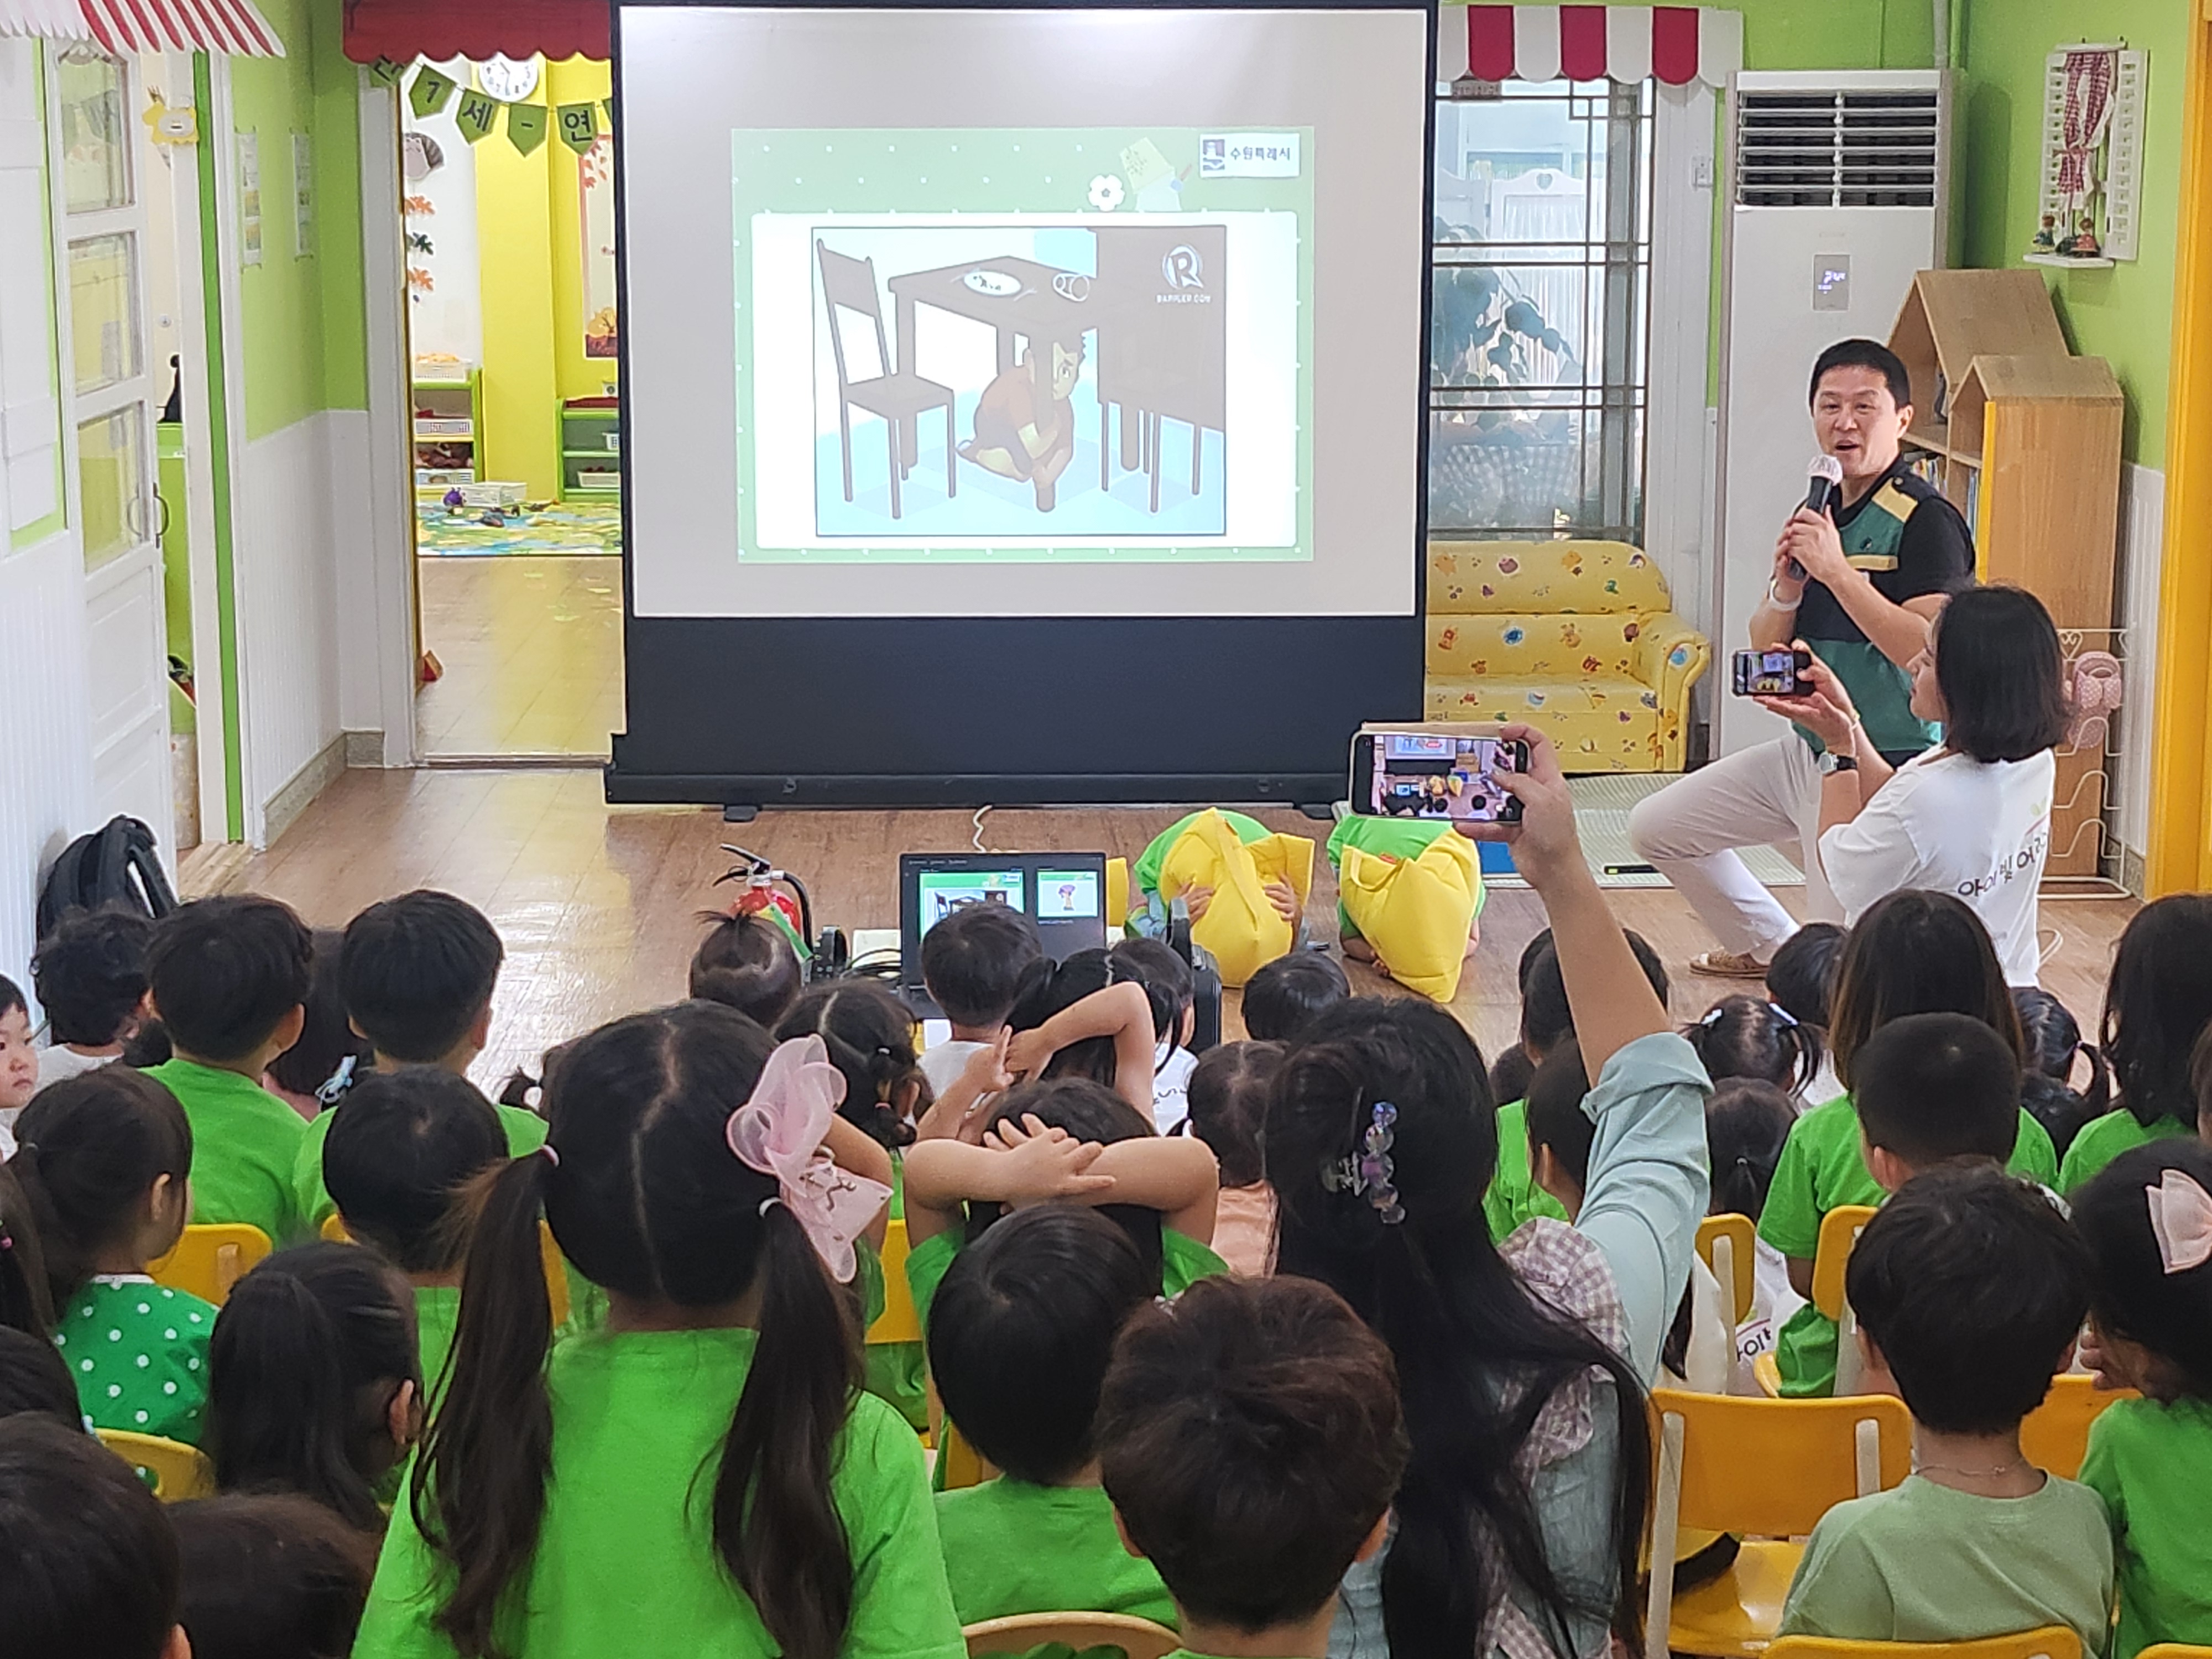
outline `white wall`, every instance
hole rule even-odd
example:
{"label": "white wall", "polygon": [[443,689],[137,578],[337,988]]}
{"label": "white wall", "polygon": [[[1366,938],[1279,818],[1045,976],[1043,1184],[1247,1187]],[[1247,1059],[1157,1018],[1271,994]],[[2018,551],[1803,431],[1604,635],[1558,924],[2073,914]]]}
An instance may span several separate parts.
{"label": "white wall", "polygon": [[2124,852],[2123,866],[2131,879],[2140,877],[2149,825],[2151,744],[2164,516],[2165,477],[2160,470],[2125,464],[2123,468],[2119,521],[2118,575],[2121,624],[2126,631],[2119,651],[2126,677],[2125,702],[2118,722],[2119,753],[2113,785],[2111,830]]}
{"label": "white wall", "polygon": [[[410,250],[407,263],[432,275],[435,287],[427,293],[410,289],[410,330],[416,355],[448,354],[472,365],[483,360],[482,302],[480,292],[474,152],[453,119],[460,101],[457,95],[441,111],[428,118],[416,118],[410,106],[402,106],[403,132],[422,134],[434,143],[443,161],[427,178],[405,183],[406,194],[427,199],[436,210],[430,217],[410,216],[407,229],[429,237],[434,251],[430,256]],[[467,59],[455,59],[435,66],[465,89],[473,85],[473,68]],[[503,131],[495,131],[486,142],[507,143]]]}

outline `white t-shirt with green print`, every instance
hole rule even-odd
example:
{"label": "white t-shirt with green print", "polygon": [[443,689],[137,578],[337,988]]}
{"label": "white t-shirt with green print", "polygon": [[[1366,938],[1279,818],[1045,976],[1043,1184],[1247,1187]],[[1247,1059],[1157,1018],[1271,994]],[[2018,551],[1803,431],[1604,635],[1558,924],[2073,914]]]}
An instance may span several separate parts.
{"label": "white t-shirt with green print", "polygon": [[74,1294],[58,1320],[55,1340],[76,1383],[82,1409],[94,1427],[148,1434],[197,1446],[201,1441],[207,1395],[207,1355],[217,1309],[193,1295],[160,1285],[144,1275],[99,1275]]}

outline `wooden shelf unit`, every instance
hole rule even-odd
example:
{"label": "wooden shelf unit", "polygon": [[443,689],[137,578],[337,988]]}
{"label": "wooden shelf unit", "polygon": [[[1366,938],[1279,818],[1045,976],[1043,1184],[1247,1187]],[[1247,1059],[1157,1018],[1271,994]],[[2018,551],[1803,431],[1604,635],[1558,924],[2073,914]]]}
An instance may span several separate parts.
{"label": "wooden shelf unit", "polygon": [[[1907,449],[1922,452],[1921,470],[1966,516],[1973,532],[1980,580],[2024,586],[2044,600],[2071,653],[2114,643],[2116,556],[2124,396],[2106,360],[2070,355],[2043,281],[2033,270],[1922,271],[1917,276],[1888,342],[1910,370],[1917,405]],[[2059,750],[2047,878],[2091,878],[2100,873],[2112,781],[2102,747]]]}
{"label": "wooden shelf unit", "polygon": [[453,484],[482,481],[484,476],[484,424],[481,369],[469,364],[438,365],[417,363],[410,386],[410,451],[415,461],[416,489],[439,495]]}
{"label": "wooden shelf unit", "polygon": [[[611,397],[562,400],[556,412],[560,438],[560,496],[562,501],[576,500],[619,501],[621,495],[621,411],[618,401]],[[617,447],[608,446],[611,436]]]}

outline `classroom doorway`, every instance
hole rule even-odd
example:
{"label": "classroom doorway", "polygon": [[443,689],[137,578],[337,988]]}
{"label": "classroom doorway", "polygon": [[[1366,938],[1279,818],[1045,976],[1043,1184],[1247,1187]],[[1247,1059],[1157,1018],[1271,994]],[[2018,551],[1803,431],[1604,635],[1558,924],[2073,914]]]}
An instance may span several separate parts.
{"label": "classroom doorway", "polygon": [[[593,763],[606,759],[611,732],[623,728],[621,434],[609,69],[605,62],[495,58],[410,65],[401,101],[400,217],[404,237],[414,479],[414,574],[422,663],[416,708],[418,753],[430,763]],[[591,131],[568,112],[591,109]]]}

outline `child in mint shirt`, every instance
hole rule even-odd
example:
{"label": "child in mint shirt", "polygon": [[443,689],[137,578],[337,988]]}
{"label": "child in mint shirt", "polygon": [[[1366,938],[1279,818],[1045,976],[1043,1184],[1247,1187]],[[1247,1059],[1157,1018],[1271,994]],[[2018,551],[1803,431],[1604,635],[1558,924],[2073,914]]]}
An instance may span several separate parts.
{"label": "child in mint shirt", "polygon": [[146,1265],[175,1247],[191,1208],[191,1131],[173,1094],[147,1075],[120,1066],[102,1067],[53,1085],[36,1096],[17,1122],[22,1147],[7,1167],[30,1201],[6,1206],[11,1247],[0,1255],[0,1275],[21,1273],[27,1262],[44,1258],[49,1284],[21,1289],[35,1304],[50,1288],[56,1320],[53,1339],[77,1390],[83,1414],[95,1427],[131,1431],[197,1445],[202,1438],[208,1391],[208,1354],[217,1310],[198,1297],[153,1283]]}
{"label": "child in mint shirt", "polygon": [[1128,1551],[1149,1559],[1173,1597],[1185,1653],[1324,1659],[1344,1573],[1382,1548],[1408,1453],[1391,1352],[1335,1293],[1312,1281],[1294,1279],[1207,1280],[1169,1310],[1143,1307],[1129,1320],[1101,1392],[1097,1433],[1103,1482]]}
{"label": "child in mint shirt", "polygon": [[215,896],[185,904],[159,922],[149,949],[148,974],[156,1014],[167,1028],[174,1057],[147,1073],[173,1092],[191,1125],[194,1143],[192,1221],[197,1224],[241,1223],[256,1226],[281,1247],[311,1231],[292,1184],[306,1127],[289,1105],[259,1085],[269,1062],[295,1042],[303,1027],[312,974],[313,936],[289,907],[258,895]]}
{"label": "child in mint shirt", "polygon": [[1172,1626],[1176,1611],[1155,1570],[1123,1549],[1098,1474],[1091,1426],[1116,1332],[1132,1312],[1153,1300],[1157,1290],[1129,1237],[1095,1211],[1055,1203],[1025,1209],[997,1224],[951,1266],[933,1302],[928,1329],[930,1363],[948,1419],[999,1475],[977,1486],[936,1496],[937,1522],[956,1610],[963,1626],[1012,1614],[1064,1611],[1129,1613]]}

